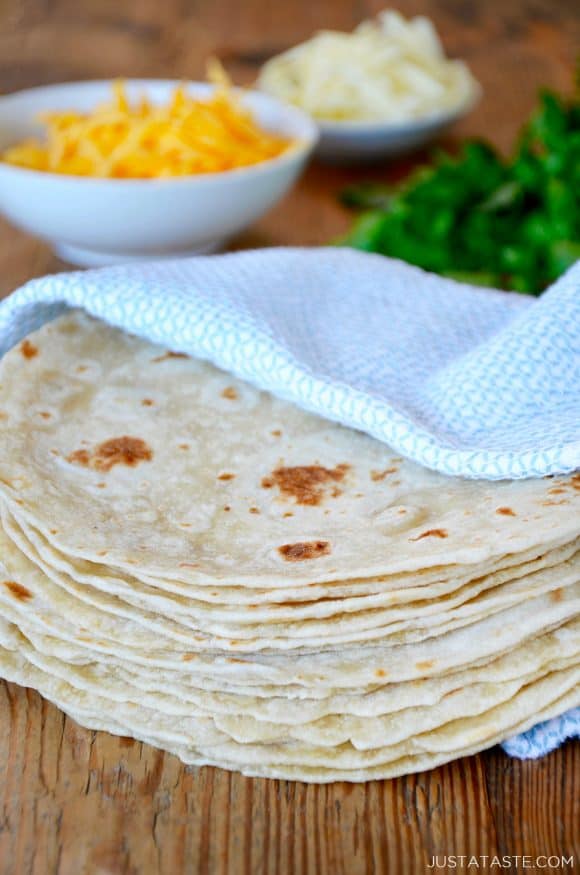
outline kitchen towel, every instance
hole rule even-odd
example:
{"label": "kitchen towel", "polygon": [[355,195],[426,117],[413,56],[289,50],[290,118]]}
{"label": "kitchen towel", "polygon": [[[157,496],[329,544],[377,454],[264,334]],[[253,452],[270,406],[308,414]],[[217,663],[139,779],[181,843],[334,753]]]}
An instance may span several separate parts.
{"label": "kitchen towel", "polygon": [[567,739],[580,738],[580,707],[571,710],[563,715],[538,724],[526,732],[511,738],[502,743],[503,749],[510,755],[522,759],[537,758],[555,749]]}
{"label": "kitchen towel", "polygon": [[484,479],[520,478],[566,473],[580,467],[580,261],[538,299],[463,285],[386,257],[340,248],[277,248],[186,259],[135,264],[53,275],[30,281],[0,305],[0,354],[66,306],[80,307],[111,324],[177,351],[205,359],[241,378],[323,416],[361,430],[388,444],[394,451],[445,474]]}

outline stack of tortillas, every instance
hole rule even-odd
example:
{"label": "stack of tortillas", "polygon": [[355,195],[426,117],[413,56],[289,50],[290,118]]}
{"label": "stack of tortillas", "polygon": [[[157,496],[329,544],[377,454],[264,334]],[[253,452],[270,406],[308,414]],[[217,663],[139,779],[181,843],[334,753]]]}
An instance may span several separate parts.
{"label": "stack of tortillas", "polygon": [[299,410],[205,364],[167,351],[74,312],[43,327],[5,356],[0,369],[0,671],[5,678],[35,688],[85,726],[135,737],[174,752],[188,763],[217,765],[249,774],[323,782],[387,777],[426,768],[491,745],[580,703],[580,484],[578,475],[514,482],[480,482],[444,477],[395,456],[384,444]]}

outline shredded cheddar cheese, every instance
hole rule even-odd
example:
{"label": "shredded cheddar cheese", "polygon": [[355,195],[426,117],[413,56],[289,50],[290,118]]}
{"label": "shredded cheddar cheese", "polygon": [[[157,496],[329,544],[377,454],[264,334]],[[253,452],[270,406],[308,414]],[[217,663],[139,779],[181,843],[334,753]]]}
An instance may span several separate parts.
{"label": "shredded cheddar cheese", "polygon": [[167,105],[155,105],[145,97],[131,105],[122,80],[112,84],[112,100],[88,113],[73,111],[48,112],[41,117],[46,126],[45,141],[28,140],[9,148],[1,157],[7,163],[36,170],[69,175],[108,178],[163,178],[219,172],[252,165],[278,156],[290,146],[289,142],[262,129],[251,113],[232,92],[226,74],[217,61],[209,65],[209,77],[216,89],[206,100],[190,97],[184,85],[176,87]]}

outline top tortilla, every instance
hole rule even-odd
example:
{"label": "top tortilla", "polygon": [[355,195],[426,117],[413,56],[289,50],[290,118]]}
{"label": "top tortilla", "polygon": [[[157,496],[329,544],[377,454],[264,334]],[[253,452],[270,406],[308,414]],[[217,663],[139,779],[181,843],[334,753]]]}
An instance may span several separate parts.
{"label": "top tortilla", "polygon": [[6,355],[0,367],[0,498],[63,553],[140,574],[204,586],[287,587],[424,570],[436,566],[477,565],[493,558],[575,538],[580,531],[580,475],[501,483],[448,478],[396,457],[380,442],[305,412],[288,403],[261,392],[203,362],[174,355],[75,311],[41,328]]}

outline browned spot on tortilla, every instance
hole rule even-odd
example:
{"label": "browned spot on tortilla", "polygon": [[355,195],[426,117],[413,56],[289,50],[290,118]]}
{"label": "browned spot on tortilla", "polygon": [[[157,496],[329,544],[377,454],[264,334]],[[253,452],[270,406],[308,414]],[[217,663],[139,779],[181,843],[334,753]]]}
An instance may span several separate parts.
{"label": "browned spot on tortilla", "polygon": [[4,585],[15,598],[21,601],[27,601],[32,598],[32,594],[27,588],[20,584],[14,581],[4,581]]}
{"label": "browned spot on tortilla", "polygon": [[182,661],[190,661],[194,659],[196,654],[192,653],[184,653],[182,657]]}
{"label": "browned spot on tortilla", "polygon": [[149,398],[146,398],[141,401],[142,406],[152,406],[154,405],[154,401],[153,400]]}
{"label": "browned spot on tortilla", "polygon": [[221,396],[226,399],[231,400],[238,400],[238,394],[235,388],[231,386],[228,386],[222,391]]}
{"label": "browned spot on tortilla", "polygon": [[380,678],[384,678],[386,675],[386,673],[384,669],[378,669],[375,671],[375,675]]}
{"label": "browned spot on tortilla", "polygon": [[101,482],[97,483],[97,488],[104,489],[102,488],[106,488],[106,483],[104,482]]}
{"label": "browned spot on tortilla", "polygon": [[179,567],[184,567],[195,568],[199,567],[199,563],[190,563],[184,562],[179,564]]}
{"label": "browned spot on tortilla", "polygon": [[227,472],[225,472],[219,475],[218,475],[217,479],[221,481],[229,481],[233,479],[237,476],[233,473]]}
{"label": "browned spot on tortilla", "polygon": [[496,514],[515,517],[517,515],[511,508],[507,507],[498,507],[496,510]]}
{"label": "browned spot on tortilla", "polygon": [[79,449],[70,454],[67,458],[67,461],[71,463],[86,466],[90,464],[91,459],[90,455],[88,451],[84,449]]}
{"label": "browned spot on tortilla", "polygon": [[97,555],[102,556],[103,556],[107,555],[108,551],[106,550],[102,550],[97,553]]}
{"label": "browned spot on tortilla", "polygon": [[337,492],[335,484],[343,481],[346,473],[351,466],[347,464],[340,464],[331,469],[319,465],[280,467],[274,470],[271,475],[262,479],[261,484],[263,488],[271,488],[277,486],[282,496],[295,499],[296,504],[311,506],[319,505],[325,496],[327,486],[331,486],[330,496],[335,497],[341,492]]}
{"label": "browned spot on tortilla", "polygon": [[232,508],[228,505],[226,505],[223,507],[223,511],[225,512],[229,512],[231,509]]}
{"label": "browned spot on tortilla", "polygon": [[122,464],[130,467],[134,467],[143,461],[150,461],[153,456],[152,450],[141,438],[129,436],[116,437],[100,443],[91,453],[85,449],[76,450],[67,457],[68,462],[82,465],[103,472],[109,472],[116,464]]}
{"label": "browned spot on tortilla", "polygon": [[424,661],[420,661],[415,664],[416,669],[420,671],[424,671],[429,670],[434,667],[434,660],[426,660]]}
{"label": "browned spot on tortilla", "polygon": [[190,447],[190,445],[186,443],[182,443],[178,445],[178,448],[182,450],[188,450]]}
{"label": "browned spot on tortilla", "polygon": [[44,411],[40,411],[39,414],[43,419],[50,419],[52,415],[51,414],[50,412]]}
{"label": "browned spot on tortilla", "polygon": [[569,499],[561,499],[559,500],[547,500],[541,503],[543,507],[544,506],[554,506],[563,505],[569,503]]}
{"label": "browned spot on tortilla", "polygon": [[448,537],[448,533],[445,529],[435,528],[426,531],[414,538],[408,539],[411,541],[418,541],[425,538],[430,537],[435,537],[443,539]]}
{"label": "browned spot on tortilla", "polygon": [[245,664],[245,660],[244,660],[231,657],[226,659],[228,660],[227,661],[231,663],[244,664]]}
{"label": "browned spot on tortilla", "polygon": [[60,455],[59,451],[55,449],[51,449],[50,452],[52,455],[56,456],[60,456]]}
{"label": "browned spot on tortilla", "polygon": [[289,511],[287,513],[286,511],[283,515],[284,518],[289,518],[294,516],[293,512]]}
{"label": "browned spot on tortilla", "polygon": [[407,512],[406,508],[401,508],[398,510],[398,514],[400,515],[408,513]]}
{"label": "browned spot on tortilla", "polygon": [[182,522],[178,524],[182,527],[191,527],[192,525],[192,523]]}
{"label": "browned spot on tortilla", "polygon": [[279,429],[275,429],[271,431],[271,435],[276,437],[280,437],[282,435],[282,431]]}
{"label": "browned spot on tortilla", "polygon": [[249,513],[256,514],[260,514],[260,511],[258,507],[253,506],[249,508]]}
{"label": "browned spot on tortilla", "polygon": [[566,489],[561,487],[555,487],[549,490],[548,489],[549,494],[562,494],[566,492]]}
{"label": "browned spot on tortilla", "polygon": [[159,356],[152,359],[152,362],[156,363],[164,361],[169,359],[186,358],[190,357],[186,354],[169,351]]}
{"label": "browned spot on tortilla", "polygon": [[22,341],[20,346],[20,350],[23,357],[30,360],[38,355],[38,348],[31,342],[27,339]]}
{"label": "browned spot on tortilla", "polygon": [[570,484],[575,491],[580,491],[580,473],[574,473],[570,478]]}
{"label": "browned spot on tortilla", "polygon": [[391,467],[385,469],[381,471],[377,470],[371,470],[370,474],[371,480],[376,482],[384,480],[388,475],[398,472],[398,467]]}
{"label": "browned spot on tortilla", "polygon": [[87,367],[86,365],[79,365],[78,367],[77,365],[76,372],[78,373],[82,373],[86,372],[88,368]]}
{"label": "browned spot on tortilla", "polygon": [[123,436],[110,439],[100,444],[95,451],[95,466],[98,470],[109,471],[114,466],[118,464],[134,467],[142,461],[150,461],[153,456],[152,450],[141,438],[129,436]]}
{"label": "browned spot on tortilla", "polygon": [[293,562],[309,560],[317,558],[321,556],[330,554],[331,551],[330,542],[322,540],[307,542],[301,542],[283,545],[278,548],[278,551],[286,561]]}
{"label": "browned spot on tortilla", "polygon": [[564,592],[562,588],[557,588],[550,593],[550,597],[551,601],[557,603],[562,601],[564,597]]}

